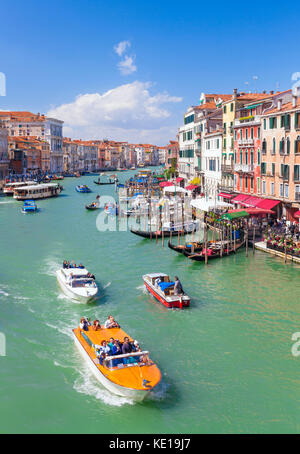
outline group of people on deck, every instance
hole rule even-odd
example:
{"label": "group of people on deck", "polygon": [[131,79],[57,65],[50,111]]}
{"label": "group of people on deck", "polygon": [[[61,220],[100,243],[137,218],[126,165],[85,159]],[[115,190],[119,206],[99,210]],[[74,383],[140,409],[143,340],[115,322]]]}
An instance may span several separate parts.
{"label": "group of people on deck", "polygon": [[[111,356],[126,355],[131,353],[142,352],[142,350],[137,340],[131,341],[126,335],[122,341],[110,337],[109,341],[102,340],[101,345],[95,345],[95,352],[100,364],[103,365],[106,357]],[[89,318],[82,317],[80,320],[80,329],[87,331],[90,329],[95,331],[103,329],[120,328],[120,325],[114,320],[113,316],[109,315],[103,326],[100,324],[99,320],[95,320],[92,324]],[[108,365],[110,367],[115,367],[119,364],[128,364],[141,362],[148,366],[151,362],[147,355],[139,356],[140,355],[128,356],[130,357],[116,358],[112,359]]]}
{"label": "group of people on deck", "polygon": [[85,267],[81,263],[78,265],[73,261],[72,260],[70,264],[70,261],[64,260],[63,264],[63,268],[65,269],[74,268],[84,269]]}

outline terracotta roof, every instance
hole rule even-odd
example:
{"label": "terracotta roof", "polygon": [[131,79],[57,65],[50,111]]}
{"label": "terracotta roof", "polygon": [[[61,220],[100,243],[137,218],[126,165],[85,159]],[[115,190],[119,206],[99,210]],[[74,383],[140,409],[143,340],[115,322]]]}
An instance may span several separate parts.
{"label": "terracotta roof", "polygon": [[295,107],[294,108],[292,102],[286,103],[287,104],[282,104],[282,106],[280,110],[276,107],[271,110],[269,110],[264,114],[266,115],[283,112],[291,111],[297,109],[297,111],[300,107],[300,98],[297,98],[297,102]]}

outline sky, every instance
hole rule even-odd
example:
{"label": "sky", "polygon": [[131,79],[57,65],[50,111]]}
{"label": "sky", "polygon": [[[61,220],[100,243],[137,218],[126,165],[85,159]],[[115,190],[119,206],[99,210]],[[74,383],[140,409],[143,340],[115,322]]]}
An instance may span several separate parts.
{"label": "sky", "polygon": [[6,96],[0,96],[0,110],[26,110],[48,114],[65,121],[64,135],[71,138],[127,140],[134,143],[149,143],[164,145],[175,138],[178,128],[183,122],[183,114],[189,106],[199,104],[200,93],[232,93],[235,87],[241,91],[284,90],[292,87],[291,74],[300,71],[300,3],[265,1],[238,2],[157,0],[117,0],[113,2],[98,0],[52,0],[48,3],[37,0],[14,0],[14,2],[0,2],[0,72],[6,76]]}

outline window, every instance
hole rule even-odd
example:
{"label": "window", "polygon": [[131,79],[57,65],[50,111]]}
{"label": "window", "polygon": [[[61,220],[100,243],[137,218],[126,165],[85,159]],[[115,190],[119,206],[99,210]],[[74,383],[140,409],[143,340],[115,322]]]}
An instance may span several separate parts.
{"label": "window", "polygon": [[226,113],[226,106],[223,107],[223,112]]}
{"label": "window", "polygon": [[262,143],[262,154],[266,154],[267,152],[267,143],[265,138]]}
{"label": "window", "polygon": [[234,105],[232,102],[230,108],[231,112],[233,112]]}
{"label": "window", "polygon": [[300,153],[300,137],[299,135],[295,141],[295,154]]}
{"label": "window", "polygon": [[257,155],[257,164],[260,165],[260,152],[258,148]]}
{"label": "window", "polygon": [[223,147],[226,148],[226,138],[224,138],[223,143]]}
{"label": "window", "polygon": [[240,151],[240,164],[243,164],[243,153],[244,152]]}
{"label": "window", "polygon": [[258,127],[257,130],[257,136],[259,140],[260,138],[260,127]]}
{"label": "window", "polygon": [[289,180],[289,165],[281,164],[280,169],[280,174],[281,178],[283,178],[285,180]]}
{"label": "window", "polygon": [[235,130],[234,135],[235,140],[237,140],[237,130]]}
{"label": "window", "polygon": [[280,154],[284,154],[285,150],[285,141],[283,137],[282,140],[280,142],[279,150]]}
{"label": "window", "polygon": [[261,175],[265,175],[266,173],[267,164],[264,162],[262,162],[261,165]]}
{"label": "window", "polygon": [[271,186],[270,191],[271,189],[271,195],[274,195],[275,193],[275,186],[274,182],[271,182]]}
{"label": "window", "polygon": [[248,139],[248,128],[246,128],[245,133],[246,133],[246,137],[244,138]]}
{"label": "window", "polygon": [[209,159],[209,170],[212,171],[216,171],[216,163],[215,159]]}
{"label": "window", "polygon": [[289,186],[290,185],[286,184],[284,186],[284,195],[287,199],[289,196]]}
{"label": "window", "polygon": [[258,176],[257,181],[257,192],[260,193],[261,192],[260,187],[260,179]]}
{"label": "window", "polygon": [[275,163],[272,163],[271,166],[271,172],[272,176],[275,176]]}
{"label": "window", "polygon": [[253,165],[254,163],[254,155],[253,150],[252,148],[250,155],[250,164]]}
{"label": "window", "polygon": [[184,118],[184,124],[188,124],[192,122],[194,122],[194,114],[190,115]]}
{"label": "window", "polygon": [[274,156],[276,153],[276,140],[277,139],[273,138],[273,142],[272,153]]}
{"label": "window", "polygon": [[299,129],[300,127],[300,112],[296,112],[295,115],[295,129]]}
{"label": "window", "polygon": [[294,165],[294,181],[300,181],[300,165]]}
{"label": "window", "polygon": [[248,178],[249,177],[245,176],[245,190],[249,191],[248,190]]}
{"label": "window", "polygon": [[269,127],[270,129],[274,129],[277,128],[277,117],[270,117],[269,120]]}
{"label": "window", "polygon": [[266,130],[266,119],[263,120],[264,130]]}
{"label": "window", "polygon": [[250,179],[251,190],[253,191],[254,180],[252,176]]}
{"label": "window", "polygon": [[265,194],[266,192],[266,182],[264,179],[262,182],[262,193]]}
{"label": "window", "polygon": [[255,129],[251,128],[251,139],[255,138],[254,137],[254,130]]}
{"label": "window", "polygon": [[289,136],[286,140],[286,153],[289,154],[290,152],[290,141]]}
{"label": "window", "polygon": [[245,150],[245,163],[247,166],[248,162],[248,150]]}
{"label": "window", "polygon": [[281,182],[280,187],[280,197],[283,197],[283,185]]}
{"label": "window", "polygon": [[243,131],[241,128],[240,133],[240,138],[242,141],[243,137]]}

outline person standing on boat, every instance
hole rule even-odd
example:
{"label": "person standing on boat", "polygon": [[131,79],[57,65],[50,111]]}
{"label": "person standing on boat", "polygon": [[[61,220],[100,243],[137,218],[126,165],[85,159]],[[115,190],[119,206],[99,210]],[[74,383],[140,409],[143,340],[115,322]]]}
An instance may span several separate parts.
{"label": "person standing on boat", "polygon": [[181,283],[177,276],[175,276],[175,282],[174,291],[174,295],[182,295],[183,293],[183,291]]}

